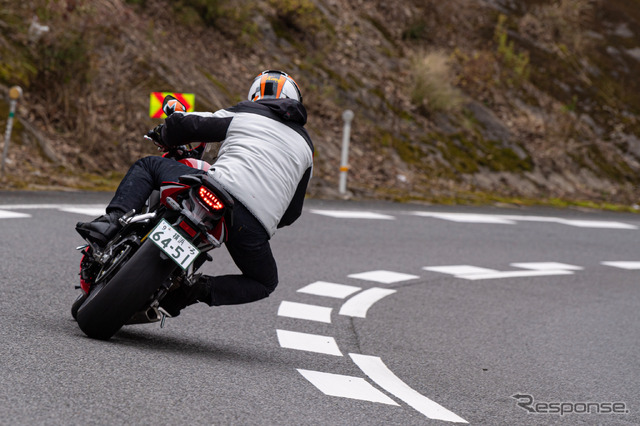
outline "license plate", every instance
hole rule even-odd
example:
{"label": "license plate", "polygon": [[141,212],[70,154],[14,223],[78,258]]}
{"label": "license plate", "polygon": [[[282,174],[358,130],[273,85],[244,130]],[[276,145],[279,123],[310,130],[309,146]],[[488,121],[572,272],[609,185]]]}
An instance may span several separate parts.
{"label": "license plate", "polygon": [[162,219],[159,224],[155,227],[149,235],[150,239],[179,266],[183,269],[188,268],[201,252],[187,240],[174,228],[169,224],[166,220]]}

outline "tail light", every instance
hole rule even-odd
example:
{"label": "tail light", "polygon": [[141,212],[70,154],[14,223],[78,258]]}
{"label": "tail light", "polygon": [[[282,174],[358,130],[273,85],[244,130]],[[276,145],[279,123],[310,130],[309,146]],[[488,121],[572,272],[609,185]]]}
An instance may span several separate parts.
{"label": "tail light", "polygon": [[201,200],[214,211],[222,210],[224,207],[224,205],[213,192],[206,187],[205,186],[201,186],[198,193]]}

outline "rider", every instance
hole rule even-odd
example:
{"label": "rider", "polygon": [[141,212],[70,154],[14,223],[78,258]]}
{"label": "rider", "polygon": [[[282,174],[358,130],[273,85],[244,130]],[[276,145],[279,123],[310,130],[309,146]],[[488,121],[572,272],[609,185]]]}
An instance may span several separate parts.
{"label": "rider", "polygon": [[[172,316],[178,315],[181,309],[199,301],[212,306],[248,303],[267,297],[275,288],[278,282],[277,266],[268,241],[278,228],[292,224],[301,214],[307,186],[312,173],[314,147],[304,127],[307,117],[298,85],[289,75],[281,71],[267,70],[257,76],[250,87],[248,99],[232,107],[215,112],[185,113],[177,111],[169,115],[163,123],[147,134],[161,147],[179,146],[192,142],[222,142],[217,159],[208,172],[235,200],[233,225],[229,227],[228,238],[225,245],[242,275],[202,276],[190,287],[182,286],[168,294],[161,302],[161,306]],[[133,209],[139,212],[152,191],[166,181],[177,181],[181,175],[204,173],[171,159],[150,155],[135,162],[121,182],[104,215],[92,222],[78,223],[76,229],[82,236],[104,246],[121,228],[118,218]]]}

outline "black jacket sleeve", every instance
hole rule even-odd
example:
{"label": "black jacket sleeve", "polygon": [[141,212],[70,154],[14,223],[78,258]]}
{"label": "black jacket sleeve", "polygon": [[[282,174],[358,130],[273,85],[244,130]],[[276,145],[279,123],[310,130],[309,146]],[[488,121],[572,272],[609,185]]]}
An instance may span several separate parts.
{"label": "black jacket sleeve", "polygon": [[177,146],[193,142],[218,142],[225,139],[232,117],[227,117],[223,118],[207,116],[207,117],[194,114],[188,114],[174,113],[166,118],[161,135],[163,144],[167,146]]}
{"label": "black jacket sleeve", "polygon": [[310,166],[306,171],[298,185],[295,193],[286,211],[278,224],[277,228],[281,228],[285,226],[288,226],[295,222],[301,215],[307,187],[311,176],[312,169]]}

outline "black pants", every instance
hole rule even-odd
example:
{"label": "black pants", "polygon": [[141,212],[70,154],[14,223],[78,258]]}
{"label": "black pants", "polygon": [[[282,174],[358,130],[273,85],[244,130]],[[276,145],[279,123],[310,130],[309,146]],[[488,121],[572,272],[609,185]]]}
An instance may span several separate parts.
{"label": "black pants", "polygon": [[[229,234],[225,245],[235,263],[243,275],[206,276],[207,283],[211,289],[211,300],[206,302],[211,306],[239,304],[252,302],[267,297],[276,287],[278,283],[277,265],[270,249],[269,235],[261,224],[241,203],[235,200],[233,226],[228,228]],[[107,208],[107,212],[116,211],[127,212],[133,209],[140,211],[152,191],[160,188],[162,182],[168,181],[177,182],[178,178],[185,174],[204,173],[174,160],[156,156],[139,159],[128,171]]]}

